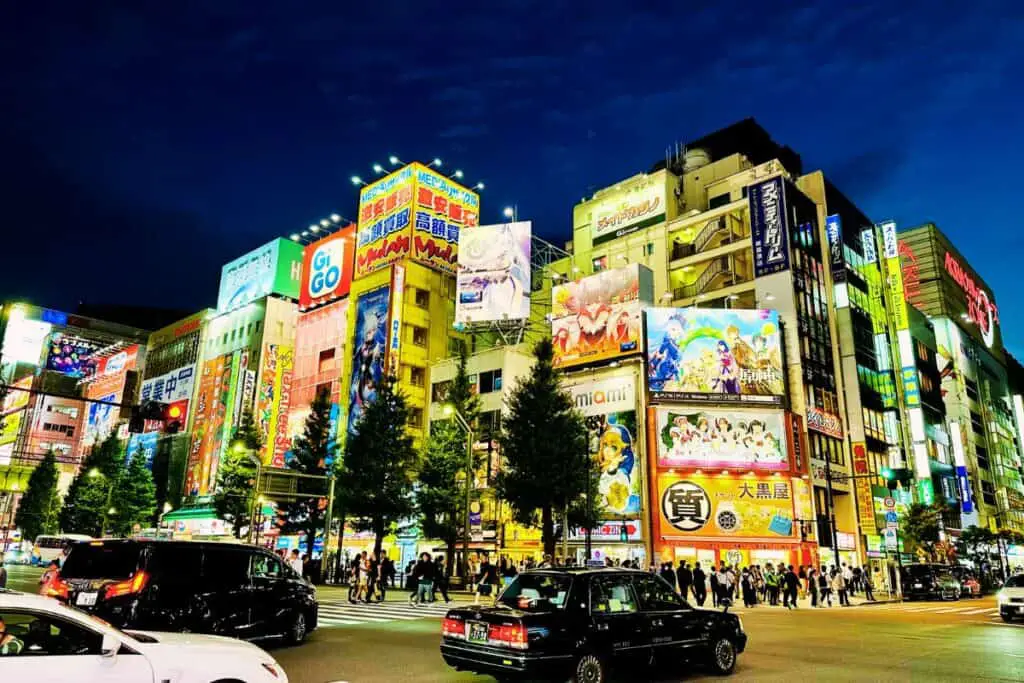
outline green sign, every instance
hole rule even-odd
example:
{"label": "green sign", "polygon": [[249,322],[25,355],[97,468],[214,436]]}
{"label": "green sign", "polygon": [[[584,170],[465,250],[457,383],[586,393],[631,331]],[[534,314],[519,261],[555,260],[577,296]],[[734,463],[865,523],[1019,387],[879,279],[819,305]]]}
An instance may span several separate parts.
{"label": "green sign", "polygon": [[929,478],[922,480],[917,480],[916,485],[919,503],[920,502],[925,505],[932,505],[934,502],[934,490],[932,482]]}
{"label": "green sign", "polygon": [[291,240],[278,238],[223,266],[217,308],[219,313],[235,310],[270,294],[277,294],[295,299],[299,297],[303,252],[303,246]]}

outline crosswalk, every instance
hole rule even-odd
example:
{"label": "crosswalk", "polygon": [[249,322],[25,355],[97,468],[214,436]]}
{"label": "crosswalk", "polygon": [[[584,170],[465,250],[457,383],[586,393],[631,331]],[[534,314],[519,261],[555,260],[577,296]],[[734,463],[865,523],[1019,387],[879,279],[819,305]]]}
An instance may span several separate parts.
{"label": "crosswalk", "polygon": [[319,602],[318,622],[321,627],[351,626],[395,622],[412,621],[424,619],[441,619],[449,609],[469,603],[462,601],[447,603],[441,600],[420,605],[412,605],[404,601],[391,601],[367,604],[361,603],[353,604],[345,600],[331,600]]}
{"label": "crosswalk", "polygon": [[984,605],[967,601],[960,602],[930,603],[889,603],[876,605],[864,608],[873,611],[883,611],[916,614],[939,614],[977,619],[982,618],[999,619],[999,608],[991,604]]}

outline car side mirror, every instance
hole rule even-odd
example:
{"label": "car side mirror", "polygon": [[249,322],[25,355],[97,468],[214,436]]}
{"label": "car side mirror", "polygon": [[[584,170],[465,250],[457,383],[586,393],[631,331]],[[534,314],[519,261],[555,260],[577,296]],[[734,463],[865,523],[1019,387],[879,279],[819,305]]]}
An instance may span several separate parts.
{"label": "car side mirror", "polygon": [[119,650],[122,643],[114,636],[110,634],[104,634],[102,641],[100,653],[102,657],[109,658],[115,657]]}
{"label": "car side mirror", "polygon": [[725,597],[719,599],[719,603],[723,608],[723,613],[728,611],[728,609],[732,604],[732,599]]}

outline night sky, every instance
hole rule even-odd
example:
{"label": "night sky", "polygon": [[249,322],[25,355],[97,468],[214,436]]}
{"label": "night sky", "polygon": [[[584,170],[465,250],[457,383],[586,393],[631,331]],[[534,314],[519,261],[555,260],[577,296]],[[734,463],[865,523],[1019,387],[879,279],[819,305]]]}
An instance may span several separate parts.
{"label": "night sky", "polygon": [[806,171],[820,168],[875,221],[893,217],[902,227],[935,220],[995,290],[1008,347],[1023,351],[1024,305],[1018,284],[1024,245],[1020,212],[1024,126],[1021,68],[1024,64],[1024,10],[1019,3],[870,2],[805,4],[784,2],[649,3],[541,2],[153,2],[9,2],[0,33],[0,75],[3,231],[0,294],[69,310],[76,302],[145,304],[195,309],[215,303],[220,264],[276,236],[287,235],[332,212],[354,218],[357,196],[350,175],[373,176],[371,165],[394,154],[406,161],[439,157],[473,182],[484,181],[483,220],[499,222],[501,207],[514,203],[541,235],[559,244],[571,236],[571,208],[583,195],[650,167],[673,142],[692,139],[752,115],[779,141],[802,153]]}

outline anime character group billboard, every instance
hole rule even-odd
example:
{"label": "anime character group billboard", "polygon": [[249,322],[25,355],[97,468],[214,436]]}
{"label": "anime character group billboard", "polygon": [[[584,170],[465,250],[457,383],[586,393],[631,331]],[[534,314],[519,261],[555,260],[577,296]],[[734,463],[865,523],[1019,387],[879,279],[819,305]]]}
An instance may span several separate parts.
{"label": "anime character group billboard", "polygon": [[383,378],[385,357],[387,348],[388,316],[391,286],[384,286],[361,296],[357,301],[355,315],[355,332],[353,340],[353,352],[352,373],[349,388],[349,403],[347,429],[349,434],[353,434],[366,405],[376,398],[378,387]]}
{"label": "anime character group billboard", "polygon": [[693,409],[658,407],[656,425],[658,438],[657,449],[659,467],[740,468],[747,470],[784,470],[788,468],[788,452],[785,439],[786,432],[782,412],[776,411],[699,410]]}
{"label": "anime character group billboard", "polygon": [[685,401],[781,403],[784,392],[784,380],[778,312],[770,310],[679,308],[647,308],[645,314],[645,333],[647,349],[648,384],[650,392],[659,398]]}
{"label": "anime character group billboard", "polygon": [[554,366],[564,367],[611,359],[636,353],[641,350],[641,314],[644,306],[652,304],[653,278],[651,270],[637,263],[622,268],[612,269],[557,286],[552,289],[552,334],[554,346]]}

